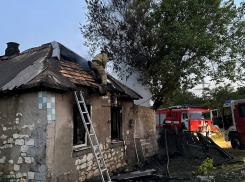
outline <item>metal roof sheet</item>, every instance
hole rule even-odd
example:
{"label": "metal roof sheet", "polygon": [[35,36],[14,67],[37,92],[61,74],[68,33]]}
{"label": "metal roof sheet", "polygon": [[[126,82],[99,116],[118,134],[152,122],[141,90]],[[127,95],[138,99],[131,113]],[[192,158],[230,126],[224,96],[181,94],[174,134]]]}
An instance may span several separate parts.
{"label": "metal roof sheet", "polygon": [[7,90],[11,90],[24,84],[25,84],[42,72],[45,67],[45,62],[44,62],[48,55],[50,49],[50,45],[49,47],[46,46],[34,52],[25,52],[13,57],[5,59],[0,60],[0,90],[4,91]]}

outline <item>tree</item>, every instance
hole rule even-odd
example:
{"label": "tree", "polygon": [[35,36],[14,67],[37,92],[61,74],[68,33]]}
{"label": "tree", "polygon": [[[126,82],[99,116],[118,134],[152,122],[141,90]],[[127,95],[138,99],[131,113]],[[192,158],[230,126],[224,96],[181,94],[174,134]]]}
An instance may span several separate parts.
{"label": "tree", "polygon": [[244,4],[237,8],[232,0],[223,1],[218,0],[129,0],[86,0],[87,6],[87,23],[81,27],[81,32],[87,40],[84,45],[88,45],[92,54],[96,48],[108,48],[113,54],[114,69],[118,72],[121,78],[126,77],[132,74],[138,74],[138,81],[145,86],[151,91],[155,109],[159,107],[163,102],[168,102],[175,90],[181,88],[184,90],[192,87],[197,84],[206,76],[210,76],[212,80],[219,82],[224,78],[234,81],[241,79],[244,72],[245,65],[244,60],[245,51],[243,46],[244,40],[244,29],[245,25],[244,20]]}
{"label": "tree", "polygon": [[237,90],[238,94],[244,99],[245,99],[245,87],[244,86],[242,87],[238,87]]}
{"label": "tree", "polygon": [[212,109],[223,108],[224,103],[228,100],[232,100],[245,99],[245,96],[244,87],[238,87],[236,91],[233,86],[230,84],[225,84],[227,85],[216,87],[218,88],[211,89],[209,93],[210,97],[208,100],[209,100],[211,110]]}
{"label": "tree", "polygon": [[159,106],[162,108],[167,108],[171,106],[178,105],[188,105],[201,106],[202,102],[203,99],[198,97],[193,93],[188,91],[178,89],[178,90],[175,91],[172,97],[170,97],[169,102],[164,102],[163,105]]}

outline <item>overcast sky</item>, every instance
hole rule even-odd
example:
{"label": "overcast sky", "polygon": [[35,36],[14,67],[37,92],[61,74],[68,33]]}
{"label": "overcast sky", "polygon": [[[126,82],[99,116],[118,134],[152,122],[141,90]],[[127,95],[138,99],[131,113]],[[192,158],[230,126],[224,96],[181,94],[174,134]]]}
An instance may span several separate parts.
{"label": "overcast sky", "polygon": [[[86,8],[86,4],[84,0],[15,0],[0,0],[0,23],[1,21],[0,29],[0,56],[5,54],[6,44],[8,42],[16,42],[20,44],[19,48],[21,52],[29,48],[39,46],[42,44],[54,41],[54,40],[59,42],[77,53],[87,59],[89,59],[87,52],[87,48],[83,44],[84,40],[79,28],[80,27],[80,23],[83,24],[86,22],[85,15]],[[235,0],[235,3],[239,4],[242,0]]]}

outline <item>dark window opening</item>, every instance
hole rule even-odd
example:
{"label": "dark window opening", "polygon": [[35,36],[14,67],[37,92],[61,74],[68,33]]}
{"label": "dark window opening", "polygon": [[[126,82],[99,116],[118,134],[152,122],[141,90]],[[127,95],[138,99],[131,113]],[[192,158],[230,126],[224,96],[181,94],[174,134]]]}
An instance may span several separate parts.
{"label": "dark window opening", "polygon": [[219,128],[223,128],[223,123],[222,116],[220,110],[213,110],[211,111],[212,117],[212,121],[213,125],[215,125],[219,127]]}
{"label": "dark window opening", "polygon": [[188,119],[188,116],[186,112],[183,112],[182,115],[182,119]]}
{"label": "dark window opening", "polygon": [[223,115],[224,121],[223,119],[224,123],[224,126],[226,129],[233,125],[232,120],[232,114],[231,107],[227,107],[223,108]]}
{"label": "dark window opening", "polygon": [[240,104],[239,106],[238,104],[239,116],[240,117],[245,117],[245,104]]}
{"label": "dark window opening", "polygon": [[177,113],[173,112],[175,113],[172,113],[172,118],[177,118]]}
{"label": "dark window opening", "polygon": [[225,107],[224,109],[223,107],[224,115],[225,116],[227,116],[232,115],[231,108],[229,107]]}
{"label": "dark window opening", "polygon": [[[81,116],[77,105],[74,105],[73,109],[74,115],[73,122],[74,126],[73,133],[73,144],[74,146],[77,145],[87,146],[87,134],[84,126],[83,121]],[[89,122],[87,115],[88,114],[84,114],[84,118],[86,122]],[[91,106],[87,105],[87,109],[90,116],[90,107]],[[90,125],[87,125],[89,130],[90,130]],[[84,111],[84,108],[81,109]]]}
{"label": "dark window opening", "polygon": [[122,119],[121,108],[117,108],[113,107],[111,109],[111,139],[114,140],[122,140]]}

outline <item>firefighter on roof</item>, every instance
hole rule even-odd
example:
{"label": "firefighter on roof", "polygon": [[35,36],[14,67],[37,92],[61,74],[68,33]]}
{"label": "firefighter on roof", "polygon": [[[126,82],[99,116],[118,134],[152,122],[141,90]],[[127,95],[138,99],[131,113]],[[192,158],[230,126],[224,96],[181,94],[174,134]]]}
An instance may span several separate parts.
{"label": "firefighter on roof", "polygon": [[91,68],[95,73],[97,77],[101,80],[102,85],[105,86],[107,85],[107,75],[105,71],[105,69],[108,59],[108,53],[105,51],[100,51],[102,52],[98,54],[92,59]]}

